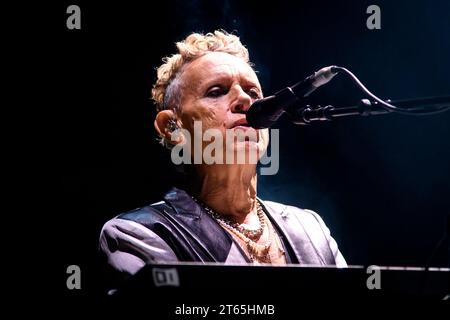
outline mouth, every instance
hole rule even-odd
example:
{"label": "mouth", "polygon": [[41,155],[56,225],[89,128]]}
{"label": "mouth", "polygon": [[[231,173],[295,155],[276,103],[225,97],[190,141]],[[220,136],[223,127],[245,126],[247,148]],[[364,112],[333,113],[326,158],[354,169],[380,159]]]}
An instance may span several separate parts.
{"label": "mouth", "polygon": [[259,131],[254,128],[249,126],[245,117],[242,118],[234,122],[229,129],[233,131],[236,136],[238,142],[253,143],[251,142],[258,143],[259,141]]}
{"label": "mouth", "polygon": [[244,132],[246,132],[248,130],[254,129],[253,128],[248,126],[242,125],[237,125],[239,126],[235,126],[230,129],[235,130],[240,130]]}
{"label": "mouth", "polygon": [[231,129],[239,129],[245,131],[251,128],[248,124],[246,118],[242,118],[234,122],[230,128]]}

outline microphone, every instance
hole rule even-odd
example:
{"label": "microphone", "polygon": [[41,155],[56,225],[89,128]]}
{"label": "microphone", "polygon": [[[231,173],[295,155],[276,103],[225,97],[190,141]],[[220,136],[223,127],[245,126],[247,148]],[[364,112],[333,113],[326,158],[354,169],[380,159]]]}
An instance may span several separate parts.
{"label": "microphone", "polygon": [[286,110],[288,108],[302,98],[306,97],[319,87],[329,82],[338,72],[338,67],[334,66],[329,66],[321,69],[308,77],[304,80],[297,83],[290,87],[285,88],[271,96],[255,101],[246,112],[246,117],[248,125],[256,129],[269,128],[277,121]]}

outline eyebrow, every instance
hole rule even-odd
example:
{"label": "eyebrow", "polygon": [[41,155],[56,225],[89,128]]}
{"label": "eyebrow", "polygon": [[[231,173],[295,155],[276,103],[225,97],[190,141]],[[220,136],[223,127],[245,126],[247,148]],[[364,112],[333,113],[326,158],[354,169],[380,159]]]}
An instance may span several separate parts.
{"label": "eyebrow", "polygon": [[[200,90],[204,89],[208,89],[216,84],[220,82],[225,81],[229,82],[231,78],[230,74],[229,74],[225,72],[221,72],[216,75],[214,75],[209,78],[204,82],[203,83],[199,83],[198,87]],[[260,92],[262,91],[260,87],[259,83],[247,77],[243,77],[241,76],[242,81],[245,83],[245,87],[250,87],[250,86],[255,88]]]}
{"label": "eyebrow", "polygon": [[208,88],[215,83],[223,81],[229,81],[230,79],[230,75],[224,72],[218,73],[220,74],[210,76],[206,81],[199,83],[199,87],[204,86],[207,88]]}

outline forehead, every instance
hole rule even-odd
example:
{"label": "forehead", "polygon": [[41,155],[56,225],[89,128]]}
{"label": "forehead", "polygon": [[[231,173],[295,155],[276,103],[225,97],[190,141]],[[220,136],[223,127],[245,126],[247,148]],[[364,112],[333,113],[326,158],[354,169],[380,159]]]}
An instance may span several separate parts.
{"label": "forehead", "polygon": [[259,85],[258,79],[253,69],[243,60],[227,53],[219,52],[211,52],[189,63],[184,70],[183,75],[184,80],[199,84],[215,78],[224,77],[236,77],[246,81],[251,81],[258,85]]}

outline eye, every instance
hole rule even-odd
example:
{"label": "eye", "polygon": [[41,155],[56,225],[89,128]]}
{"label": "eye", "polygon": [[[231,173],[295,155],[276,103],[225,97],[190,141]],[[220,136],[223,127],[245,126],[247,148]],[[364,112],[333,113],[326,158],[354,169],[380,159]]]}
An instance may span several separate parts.
{"label": "eye", "polygon": [[219,86],[214,86],[207,90],[206,97],[215,98],[219,97],[227,93],[227,89],[223,87]]}
{"label": "eye", "polygon": [[261,97],[258,89],[254,88],[252,88],[246,91],[246,92],[251,98],[257,100],[255,99],[260,99]]}

